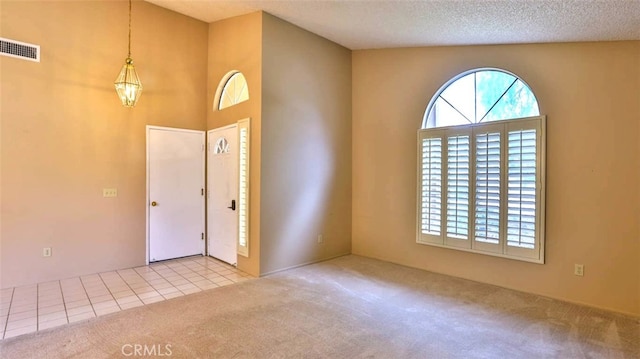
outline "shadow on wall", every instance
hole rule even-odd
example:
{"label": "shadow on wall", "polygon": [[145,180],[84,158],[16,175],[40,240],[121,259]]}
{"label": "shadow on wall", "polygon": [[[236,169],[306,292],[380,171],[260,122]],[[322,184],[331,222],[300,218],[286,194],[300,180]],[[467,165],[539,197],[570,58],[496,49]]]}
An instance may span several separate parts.
{"label": "shadow on wall", "polygon": [[[329,202],[332,182],[335,175],[335,155],[327,131],[323,126],[323,120],[319,112],[311,112],[305,108],[305,132],[309,134],[287,139],[294,152],[289,154],[282,154],[282,161],[289,161],[289,166],[284,167],[284,173],[279,174],[284,178],[289,179],[285,184],[289,203],[280,203],[278,216],[285,219],[275,235],[279,240],[279,247],[289,248],[285,251],[273,251],[275,257],[294,251],[299,258],[316,258],[317,247],[308,245],[307,239],[313,241],[319,233],[310,233],[310,229],[320,229],[324,221],[329,208]],[[287,258],[275,258],[278,263],[285,262]]]}

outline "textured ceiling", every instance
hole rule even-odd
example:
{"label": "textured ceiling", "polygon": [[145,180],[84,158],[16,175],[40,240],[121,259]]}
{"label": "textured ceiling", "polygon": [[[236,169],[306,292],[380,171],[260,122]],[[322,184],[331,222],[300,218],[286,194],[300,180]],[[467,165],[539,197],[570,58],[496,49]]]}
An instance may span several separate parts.
{"label": "textured ceiling", "polygon": [[419,1],[397,0],[268,0],[256,1],[234,0],[145,0],[163,7],[208,22],[213,22],[223,19],[260,10],[267,12],[351,49],[357,49],[449,45],[494,44],[589,41],[626,40],[640,40],[640,0],[509,0],[493,1],[479,0]]}

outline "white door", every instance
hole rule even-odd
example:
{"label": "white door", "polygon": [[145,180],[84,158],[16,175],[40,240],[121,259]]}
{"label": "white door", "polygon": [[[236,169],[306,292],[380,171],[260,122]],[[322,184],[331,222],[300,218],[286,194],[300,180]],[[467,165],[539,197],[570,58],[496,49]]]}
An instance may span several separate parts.
{"label": "white door", "polygon": [[208,168],[207,172],[208,192],[208,254],[225,262],[235,265],[237,261],[238,211],[238,131],[236,124],[208,131]]}
{"label": "white door", "polygon": [[205,132],[197,131],[147,126],[147,156],[148,199],[147,203],[148,233],[148,262],[157,261],[187,256],[204,254],[204,156]]}

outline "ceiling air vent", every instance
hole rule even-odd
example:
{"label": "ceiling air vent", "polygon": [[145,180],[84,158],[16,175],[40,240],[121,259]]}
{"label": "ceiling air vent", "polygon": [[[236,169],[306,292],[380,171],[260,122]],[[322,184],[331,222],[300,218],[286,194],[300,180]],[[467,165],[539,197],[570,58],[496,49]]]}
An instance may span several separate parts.
{"label": "ceiling air vent", "polygon": [[18,58],[31,61],[40,62],[40,46],[26,43],[14,40],[4,38],[0,38],[0,55]]}

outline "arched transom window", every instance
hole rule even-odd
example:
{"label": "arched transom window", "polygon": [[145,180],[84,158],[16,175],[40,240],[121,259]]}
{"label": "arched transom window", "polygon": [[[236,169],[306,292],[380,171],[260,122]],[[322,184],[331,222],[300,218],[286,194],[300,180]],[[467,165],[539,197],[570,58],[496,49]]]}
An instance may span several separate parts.
{"label": "arched transom window", "polygon": [[528,85],[514,74],[498,69],[481,69],[464,72],[445,83],[429,102],[418,137],[418,184],[417,243],[428,244],[540,263],[544,263],[545,126],[545,118],[540,116],[538,102]]}
{"label": "arched transom window", "polygon": [[217,106],[214,106],[214,109],[220,110],[248,100],[249,98],[249,92],[246,79],[242,73],[238,71],[229,71],[223,78],[217,90],[216,99]]}
{"label": "arched transom window", "polygon": [[529,117],[540,115],[537,101],[529,86],[516,76],[503,70],[495,69],[482,69],[468,71],[455,77],[443,86],[429,104],[423,124],[423,128],[430,128],[483,123],[493,121]]}

